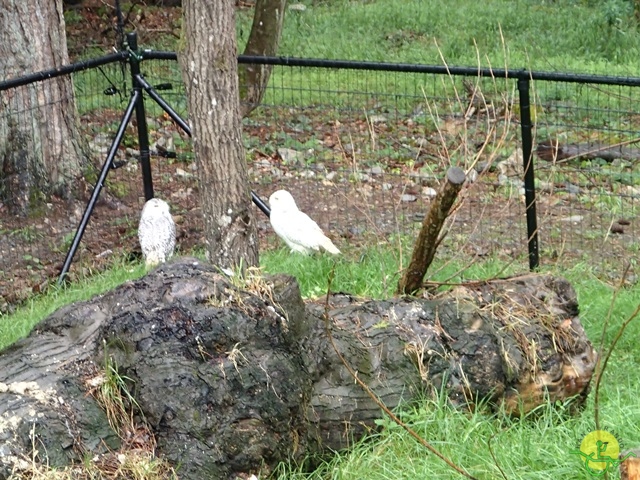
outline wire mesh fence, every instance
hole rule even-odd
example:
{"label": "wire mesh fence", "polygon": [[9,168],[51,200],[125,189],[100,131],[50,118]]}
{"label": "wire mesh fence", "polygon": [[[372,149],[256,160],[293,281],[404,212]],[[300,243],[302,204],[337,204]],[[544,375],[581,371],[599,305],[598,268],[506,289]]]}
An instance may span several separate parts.
{"label": "wire mesh fence", "polygon": [[[498,74],[481,76],[438,70],[433,72],[398,70],[277,64],[262,103],[244,122],[248,167],[253,190],[265,199],[279,187],[291,191],[299,205],[347,251],[380,243],[394,244],[402,234],[415,234],[448,167],[455,165],[467,170],[468,180],[439,251],[440,257],[462,261],[493,256],[511,260],[527,269],[527,233],[521,130],[517,80]],[[630,80],[619,85],[604,85],[601,78],[591,81],[537,79],[532,75],[532,110],[538,230],[541,263],[588,261],[611,273],[626,259],[634,259],[638,250],[638,205],[640,178],[637,169],[640,116],[634,110],[640,91]],[[130,98],[131,78],[126,63],[116,62],[72,74],[82,142],[89,161],[84,170],[85,196],[74,200],[50,199],[27,217],[12,217],[3,203],[0,210],[0,310],[40,289],[58,274]],[[93,273],[118,258],[138,256],[137,223],[144,200],[135,121],[125,128],[123,139],[73,263],[71,278]],[[196,169],[189,138],[151,98],[145,97],[155,195],[169,202],[178,227],[178,246],[182,252],[204,245]],[[155,59],[142,62],[142,75],[180,115],[186,118],[185,92],[176,61]],[[34,96],[37,110],[51,108],[51,103],[65,101],[44,95],[54,89],[52,79],[0,91],[4,107],[0,117],[0,126],[41,117],[11,106],[10,100],[20,88]],[[262,248],[280,246],[267,220],[256,208]],[[5,171],[0,182],[8,182]]]}

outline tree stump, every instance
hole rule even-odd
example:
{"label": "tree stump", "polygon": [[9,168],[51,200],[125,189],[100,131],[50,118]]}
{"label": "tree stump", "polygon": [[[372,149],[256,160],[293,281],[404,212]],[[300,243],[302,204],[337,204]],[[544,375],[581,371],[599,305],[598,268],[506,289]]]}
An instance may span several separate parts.
{"label": "tree stump", "polygon": [[301,459],[343,448],[372,429],[383,412],[355,382],[329,342],[325,318],[337,347],[358,376],[392,409],[431,390],[446,391],[454,404],[468,409],[479,398],[519,415],[547,400],[584,399],[597,357],[580,324],[575,293],[567,281],[542,274],[465,285],[430,299],[397,298],[380,301],[362,300],[343,294],[330,295],[326,312],[324,302],[303,304],[296,281],[288,276],[246,279],[242,286],[219,273],[217,269],[192,258],[181,258],[89,301],[66,306],[41,323],[33,333],[0,354],[0,479],[7,479],[13,469],[27,468],[36,446],[36,461],[59,467],[119,448],[124,443],[91,393],[105,373],[105,358],[111,358],[135,400],[136,421],[145,423],[156,439],[157,453],[179,467],[180,479],[235,478],[235,474],[268,470],[285,459]]}

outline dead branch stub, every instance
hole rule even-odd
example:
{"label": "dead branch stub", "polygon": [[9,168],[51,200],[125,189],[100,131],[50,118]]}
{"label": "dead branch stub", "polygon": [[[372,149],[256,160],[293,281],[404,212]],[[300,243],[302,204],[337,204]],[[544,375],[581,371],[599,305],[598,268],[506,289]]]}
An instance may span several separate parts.
{"label": "dead branch stub", "polygon": [[420,288],[425,274],[433,260],[438,245],[440,233],[450,210],[458,196],[466,178],[464,171],[457,167],[451,167],[447,172],[446,179],[430,206],[429,211],[424,220],[413,250],[411,261],[403,276],[398,283],[398,294],[412,294]]}

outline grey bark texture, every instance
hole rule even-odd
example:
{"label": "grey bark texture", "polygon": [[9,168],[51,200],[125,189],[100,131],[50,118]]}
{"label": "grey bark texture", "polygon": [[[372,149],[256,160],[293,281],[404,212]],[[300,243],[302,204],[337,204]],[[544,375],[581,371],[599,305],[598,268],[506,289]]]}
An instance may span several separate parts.
{"label": "grey bark texture", "polygon": [[[286,4],[286,0],[256,0],[253,22],[248,40],[243,53],[246,55],[275,56],[277,52],[284,20]],[[241,112],[243,117],[248,115],[260,104],[266,90],[272,69],[271,65],[240,64],[238,68],[241,100]]]}
{"label": "grey bark texture", "polygon": [[184,50],[178,54],[187,94],[187,101],[193,136],[193,148],[198,169],[201,202],[205,228],[205,239],[208,257],[211,263],[229,268],[253,266],[258,264],[258,251],[257,234],[248,180],[242,136],[237,69],[237,50],[235,32],[235,4],[233,0],[185,0],[183,4],[184,26]]}
{"label": "grey bark texture", "polygon": [[446,391],[454,404],[467,409],[478,399],[487,398],[488,404],[518,414],[543,403],[577,396],[578,404],[585,396],[597,357],[579,322],[575,292],[565,280],[545,275],[533,275],[460,287],[432,299],[398,298],[378,301],[362,300],[343,294],[330,295],[327,308],[323,303],[303,303],[296,281],[291,277],[248,278],[242,287],[235,285],[216,268],[192,258],[180,258],[153,271],[139,280],[128,282],[103,295],[62,308],[40,324],[33,333],[0,354],[0,479],[6,479],[15,468],[18,475],[36,445],[38,461],[58,467],[119,448],[121,441],[91,392],[104,370],[105,357],[113,359],[136,401],[135,420],[145,422],[157,441],[157,452],[178,467],[180,479],[233,478],[238,474],[260,471],[266,473],[282,460],[312,457],[347,447],[375,427],[383,413],[351,377],[328,339],[327,324],[337,347],[351,367],[391,409],[436,390]]}
{"label": "grey bark texture", "polygon": [[[72,196],[76,181],[86,163],[78,138],[77,129],[77,115],[72,81],[69,75],[0,92],[0,110],[12,113],[0,118],[0,197],[8,206],[14,215],[26,215],[44,196],[55,194],[65,198]],[[69,63],[67,51],[64,19],[61,0],[42,2],[35,0],[4,0],[0,9],[0,29],[3,33],[3,39],[0,43],[0,78],[7,79],[58,67]]]}

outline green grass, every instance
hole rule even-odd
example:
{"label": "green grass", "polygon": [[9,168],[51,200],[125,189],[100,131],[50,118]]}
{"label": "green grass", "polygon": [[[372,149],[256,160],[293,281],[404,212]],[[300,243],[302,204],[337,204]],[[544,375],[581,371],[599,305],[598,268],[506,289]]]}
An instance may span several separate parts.
{"label": "green grass", "polygon": [[[393,0],[358,1],[351,0],[313,1],[301,0],[307,7],[304,12],[287,10],[279,54],[300,57],[412,62],[428,64],[442,64],[442,58],[451,65],[478,65],[478,57],[483,66],[542,69],[549,70],[602,72],[612,74],[635,74],[639,71],[636,60],[640,51],[640,37],[627,2],[612,0],[606,2],[584,1],[553,2],[541,0],[488,0],[481,2],[470,0],[409,0],[401,2]],[[241,47],[249,36],[252,11],[243,9],[239,14],[238,40]],[[610,9],[612,3],[626,4],[618,11]]]}
{"label": "green grass", "polygon": [[124,262],[114,264],[114,268],[63,287],[50,286],[46,294],[33,296],[23,305],[19,307],[11,314],[0,314],[0,351],[29,333],[39,322],[58,309],[71,303],[86,300],[96,295],[103,293],[112,289],[128,280],[136,279],[144,275],[145,271],[144,266],[140,264],[132,264]]}

